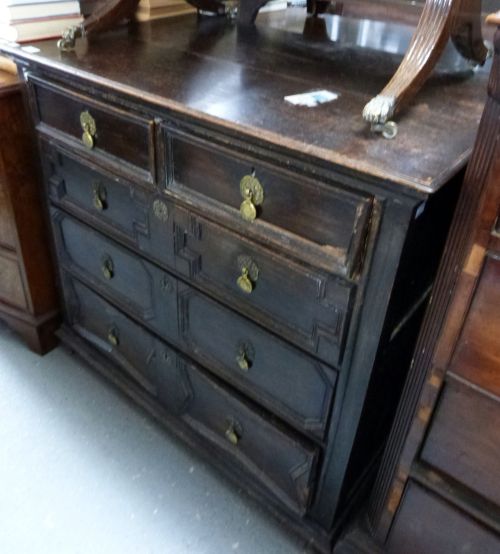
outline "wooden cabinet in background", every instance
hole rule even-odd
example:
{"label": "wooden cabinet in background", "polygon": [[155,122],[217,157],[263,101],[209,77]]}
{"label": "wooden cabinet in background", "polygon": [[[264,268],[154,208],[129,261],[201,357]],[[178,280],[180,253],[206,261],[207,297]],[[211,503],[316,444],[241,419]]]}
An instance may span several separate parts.
{"label": "wooden cabinet in background", "polygon": [[37,175],[34,159],[33,143],[30,138],[31,133],[25,113],[19,80],[16,76],[0,71],[0,317],[24,337],[30,348],[39,353],[45,353],[56,344],[54,332],[58,322],[57,299],[46,234]]}

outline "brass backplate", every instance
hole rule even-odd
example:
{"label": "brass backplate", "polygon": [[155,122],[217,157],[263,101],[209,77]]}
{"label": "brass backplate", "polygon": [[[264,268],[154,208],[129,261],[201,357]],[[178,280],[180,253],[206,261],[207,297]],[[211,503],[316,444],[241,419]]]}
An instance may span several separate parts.
{"label": "brass backplate", "polygon": [[264,191],[262,186],[258,179],[254,176],[250,175],[246,175],[241,179],[240,184],[240,193],[244,200],[249,200],[256,206],[262,205],[264,198]]}

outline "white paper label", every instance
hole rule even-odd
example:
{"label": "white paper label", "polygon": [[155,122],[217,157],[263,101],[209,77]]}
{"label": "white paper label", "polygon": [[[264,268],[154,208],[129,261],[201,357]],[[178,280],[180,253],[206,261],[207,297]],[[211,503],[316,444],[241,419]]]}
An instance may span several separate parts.
{"label": "white paper label", "polygon": [[291,104],[296,106],[315,107],[319,105],[324,103],[333,101],[338,99],[339,95],[340,94],[325,90],[318,90],[310,92],[286,96],[284,98],[285,101]]}

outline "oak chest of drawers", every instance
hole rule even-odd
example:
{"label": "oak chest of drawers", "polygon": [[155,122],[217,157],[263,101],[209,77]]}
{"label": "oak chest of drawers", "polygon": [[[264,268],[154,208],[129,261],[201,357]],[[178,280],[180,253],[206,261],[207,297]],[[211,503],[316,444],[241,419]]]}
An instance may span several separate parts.
{"label": "oak chest of drawers", "polygon": [[[315,64],[310,63],[311,52],[290,33],[262,28],[258,37],[238,33],[229,21],[199,21],[189,16],[119,30],[93,43],[80,42],[75,53],[60,55],[53,43],[37,44],[41,51],[35,54],[4,45],[3,50],[14,56],[23,75],[39,141],[65,314],[60,336],[67,343],[170,428],[192,444],[319,549],[326,552],[349,510],[366,486],[375,465],[409,365],[411,352],[481,109],[481,98],[470,98],[485,82],[483,72],[457,86],[440,82],[457,107],[465,102],[469,108],[461,121],[451,123],[433,85],[423,96],[428,111],[408,115],[398,143],[371,136],[353,116],[371,91],[355,74],[337,103],[312,111],[285,106],[282,95],[296,89],[346,86],[325,77],[322,68],[340,63],[343,52],[334,48]],[[281,68],[269,79],[271,67]]]}

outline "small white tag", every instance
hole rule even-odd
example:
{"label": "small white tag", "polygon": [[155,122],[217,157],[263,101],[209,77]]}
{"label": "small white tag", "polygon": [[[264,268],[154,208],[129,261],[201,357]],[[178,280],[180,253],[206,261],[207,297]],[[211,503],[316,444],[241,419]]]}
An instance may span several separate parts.
{"label": "small white tag", "polygon": [[32,54],[40,52],[40,49],[36,47],[32,46],[28,45],[30,46],[25,46],[21,48],[24,51],[28,53],[32,53]]}
{"label": "small white tag", "polygon": [[321,104],[332,101],[337,100],[340,94],[325,90],[317,90],[310,92],[286,96],[284,98],[285,101],[292,104],[292,105],[310,107],[315,107]]}

